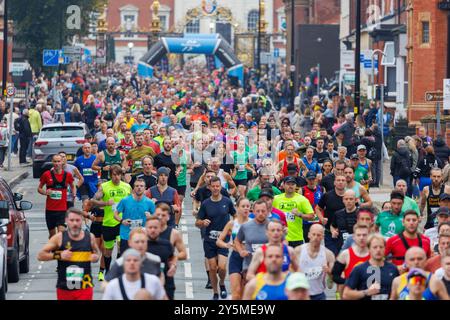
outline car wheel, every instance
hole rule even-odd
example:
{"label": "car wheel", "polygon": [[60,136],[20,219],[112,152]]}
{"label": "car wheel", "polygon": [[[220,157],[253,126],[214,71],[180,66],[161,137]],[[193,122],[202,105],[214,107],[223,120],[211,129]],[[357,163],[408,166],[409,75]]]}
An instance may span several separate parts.
{"label": "car wheel", "polygon": [[8,282],[13,283],[17,283],[19,280],[20,267],[19,266],[19,257],[18,248],[14,248],[11,257],[10,262],[8,265]]}
{"label": "car wheel", "polygon": [[33,162],[33,178],[40,178],[40,177],[42,173],[42,164],[38,162]]}
{"label": "car wheel", "polygon": [[27,252],[24,258],[19,264],[19,269],[20,273],[28,273],[30,269],[30,267],[29,252]]}

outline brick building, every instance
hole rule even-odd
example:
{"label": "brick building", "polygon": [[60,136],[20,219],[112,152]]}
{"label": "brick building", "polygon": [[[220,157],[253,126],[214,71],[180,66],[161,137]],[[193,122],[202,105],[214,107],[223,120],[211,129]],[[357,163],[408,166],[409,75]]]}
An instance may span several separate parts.
{"label": "brick building", "polygon": [[[1,75],[3,74],[3,70],[4,66],[3,63],[3,51],[4,47],[3,30],[4,23],[3,16],[3,11],[4,5],[3,1],[0,1],[0,58],[1,56],[0,65],[0,84],[2,81]],[[13,44],[12,38],[13,34],[12,29],[12,25],[10,22],[8,31],[9,35],[8,48],[8,66],[12,59],[12,46],[13,48],[12,42]],[[8,76],[8,81],[12,81],[9,75]]]}

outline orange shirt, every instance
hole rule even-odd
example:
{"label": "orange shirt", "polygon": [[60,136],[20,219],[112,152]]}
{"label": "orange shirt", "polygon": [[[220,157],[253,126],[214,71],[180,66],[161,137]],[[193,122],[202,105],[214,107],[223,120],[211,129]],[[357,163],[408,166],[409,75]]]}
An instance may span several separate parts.
{"label": "orange shirt", "polygon": [[[278,161],[280,162],[284,160],[287,156],[287,151],[283,150],[284,151],[279,152],[278,157]],[[300,159],[299,155],[296,153],[294,153],[294,158]]]}
{"label": "orange shirt", "polygon": [[194,121],[200,120],[207,123],[209,122],[209,120],[207,116],[202,114],[191,115],[191,120]]}

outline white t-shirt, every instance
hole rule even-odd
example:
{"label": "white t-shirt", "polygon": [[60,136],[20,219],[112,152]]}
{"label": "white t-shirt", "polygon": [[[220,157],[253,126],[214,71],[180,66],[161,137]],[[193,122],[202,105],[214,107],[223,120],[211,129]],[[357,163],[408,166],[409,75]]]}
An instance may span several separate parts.
{"label": "white t-shirt", "polygon": [[[147,291],[151,294],[154,299],[158,300],[162,300],[165,295],[165,291],[158,277],[148,274],[144,274],[145,278],[145,287]],[[103,296],[103,300],[124,300],[121,292],[118,277],[109,282],[106,288]],[[129,300],[133,300],[136,294],[141,288],[141,280],[133,282],[127,281],[125,273],[122,278],[126,294]]]}

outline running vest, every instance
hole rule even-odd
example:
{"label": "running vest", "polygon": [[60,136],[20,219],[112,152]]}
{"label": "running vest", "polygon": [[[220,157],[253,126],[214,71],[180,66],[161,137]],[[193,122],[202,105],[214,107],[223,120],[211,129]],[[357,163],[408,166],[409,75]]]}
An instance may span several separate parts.
{"label": "running vest", "polygon": [[369,252],[366,256],[362,257],[357,256],[354,251],[352,247],[350,247],[349,250],[349,257],[350,255],[349,263],[345,270],[344,269],[345,278],[348,279],[352,271],[356,266],[365,262],[369,260],[370,256]]}
{"label": "running vest", "polygon": [[236,238],[241,226],[242,225],[238,223],[237,220],[234,220],[233,222],[233,226],[231,232],[231,236],[233,242],[235,239]]}
{"label": "running vest", "polygon": [[104,161],[102,166],[101,177],[101,178],[105,180],[109,180],[110,179],[109,175],[109,171],[107,171],[103,170],[103,167],[110,166],[116,164],[121,166],[122,165],[122,161],[120,153],[118,150],[116,150],[116,154],[114,156],[110,156],[106,150],[102,153],[104,153]]}
{"label": "running vest", "polygon": [[444,193],[445,187],[444,183],[440,189],[440,190],[439,194],[434,194],[433,191],[432,185],[429,186],[429,194],[427,198],[427,221],[425,227],[426,229],[433,228],[435,225],[435,220],[437,219],[435,215],[436,212],[439,208],[439,199],[440,195]]}
{"label": "running vest", "polygon": [[228,189],[228,183],[223,174],[224,172],[224,170],[223,169],[219,169],[219,171],[217,175],[221,182],[222,187],[226,189]]}
{"label": "running vest", "polygon": [[70,261],[66,261],[58,260],[58,271],[57,288],[65,290],[77,290],[90,288],[94,287],[92,280],[91,269],[91,260],[92,250],[90,233],[85,231],[84,232],[84,239],[77,241],[72,240],[69,236],[68,231],[64,231],[62,234],[62,243],[58,250],[61,252],[65,250],[69,250],[73,253]]}
{"label": "running vest", "polygon": [[[291,261],[289,253],[288,246],[284,244],[283,245],[283,258],[282,271],[284,272],[289,271],[289,269]],[[267,249],[267,245],[265,244],[261,246],[261,247],[263,254],[263,260],[259,267],[257,271],[257,273],[265,273],[267,269],[266,270],[266,266],[264,262],[265,253]]]}
{"label": "running vest", "polygon": [[169,226],[174,227],[175,225],[175,215],[173,211],[172,205],[174,205],[174,197],[176,192],[175,188],[169,187],[161,194],[159,190],[157,185],[154,186],[149,189],[149,190],[151,194],[151,198],[153,198],[157,199],[157,202],[164,202],[170,205],[170,218],[167,224]]}
{"label": "running vest", "polygon": [[349,190],[353,190],[355,192],[355,196],[356,200],[360,202],[361,203],[363,202],[363,198],[362,200],[361,197],[360,190],[361,184],[355,181],[355,185],[351,188],[345,187],[346,191]]}
{"label": "running vest", "polygon": [[121,139],[119,148],[122,152],[123,150],[125,154],[129,154],[128,153],[133,147],[133,140],[130,140],[130,142],[126,142],[125,139]]}
{"label": "running vest", "polygon": [[[398,235],[400,239],[401,240],[406,252],[410,247],[404,236],[403,232],[402,232],[398,234]],[[417,234],[418,242],[418,247],[423,248],[422,234]],[[392,259],[399,260],[403,262],[404,262],[405,257],[403,256],[393,256]]]}
{"label": "running vest", "polygon": [[67,201],[67,196],[66,199],[63,199],[63,192],[67,187],[66,179],[67,177],[67,173],[65,170],[63,173],[63,178],[61,182],[59,182],[56,178],[56,176],[53,169],[51,169],[50,172],[52,178],[53,184],[48,187],[52,190],[49,196],[51,200],[58,201]]}
{"label": "running vest", "polygon": [[[408,281],[407,277],[408,273],[403,273],[400,277],[400,283],[397,289],[397,295],[398,293],[399,300],[405,300],[409,295]],[[424,300],[438,300],[438,297],[437,297],[433,294],[429,288],[429,283],[432,276],[432,273],[428,273],[428,275],[426,283],[426,288],[422,295]]]}
{"label": "running vest", "polygon": [[325,290],[325,275],[323,271],[323,266],[327,265],[326,252],[326,248],[321,245],[319,252],[314,259],[310,257],[308,251],[310,244],[305,244],[301,250],[301,255],[299,261],[299,268],[303,271],[305,275],[308,280],[310,287],[310,295],[315,295],[322,294]]}
{"label": "running vest", "polygon": [[289,274],[283,275],[284,279],[280,284],[275,285],[267,284],[264,279],[265,273],[260,273],[256,275],[256,287],[254,292],[252,296],[252,300],[287,300],[287,295],[286,297],[285,291],[286,281]]}
{"label": "running vest", "polygon": [[[287,162],[287,158],[283,160],[283,169],[282,167],[283,176],[287,177],[288,176],[288,172],[287,167],[289,163]],[[295,157],[294,156],[294,161],[292,163],[296,165],[297,169],[298,172],[299,166],[298,159]]]}
{"label": "running vest", "polygon": [[164,231],[160,233],[159,238],[164,239],[170,242],[171,235],[173,228],[174,227],[167,226],[167,227]]}

